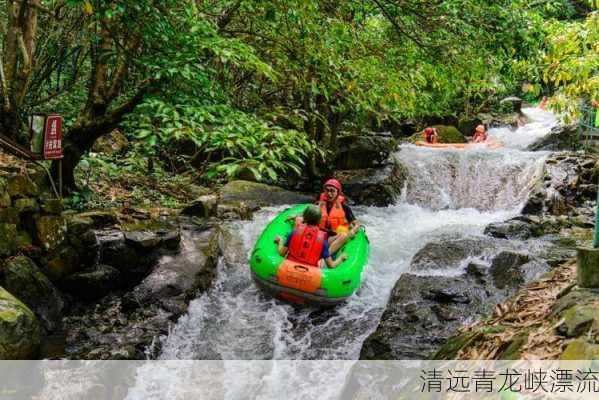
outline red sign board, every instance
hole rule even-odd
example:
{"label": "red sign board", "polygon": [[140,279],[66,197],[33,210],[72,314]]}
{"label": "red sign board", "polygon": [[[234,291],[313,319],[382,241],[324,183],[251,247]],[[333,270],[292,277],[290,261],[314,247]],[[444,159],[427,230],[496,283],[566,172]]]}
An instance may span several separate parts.
{"label": "red sign board", "polygon": [[49,115],[46,119],[44,133],[44,137],[43,158],[46,160],[62,159],[62,117],[58,115]]}

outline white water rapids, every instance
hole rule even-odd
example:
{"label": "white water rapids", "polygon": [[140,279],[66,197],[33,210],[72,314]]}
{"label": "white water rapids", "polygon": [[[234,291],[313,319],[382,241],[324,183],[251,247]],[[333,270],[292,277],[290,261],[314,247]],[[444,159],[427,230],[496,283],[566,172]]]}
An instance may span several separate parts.
{"label": "white water rapids", "polygon": [[[408,269],[413,255],[428,242],[441,234],[466,235],[480,235],[487,224],[517,216],[533,184],[538,181],[546,153],[522,151],[529,144],[548,133],[556,121],[551,114],[535,109],[525,109],[525,113],[531,122],[515,130],[504,128],[490,129],[490,136],[504,143],[505,147],[500,149],[443,150],[421,148],[410,145],[403,146],[395,155],[408,169],[410,176],[403,198],[395,205],[386,208],[356,207],[353,212],[365,226],[371,243],[371,256],[362,287],[347,303],[328,311],[293,307],[263,294],[252,282],[246,259],[256,239],[267,223],[281,208],[265,209],[256,214],[253,221],[235,223],[228,228],[240,239],[241,257],[234,254],[221,260],[216,285],[191,303],[187,314],[181,318],[164,341],[160,360],[191,360],[204,359],[237,360],[305,359],[352,360],[358,358],[363,341],[376,328],[392,288],[400,275]],[[160,398],[161,391],[169,398],[184,398],[190,382],[183,382],[173,370],[162,364],[148,364],[139,371],[136,386],[129,394],[129,399]],[[264,393],[294,399],[293,393],[285,392],[279,381],[293,378],[273,370],[269,378],[256,383],[244,380],[242,371],[230,372],[239,379],[227,389],[227,398],[236,398],[240,394],[254,393],[256,386],[273,385]],[[322,373],[342,385],[347,369]],[[306,398],[335,398],[341,387],[332,387],[330,393],[313,393]],[[226,387],[226,382],[214,383]]]}

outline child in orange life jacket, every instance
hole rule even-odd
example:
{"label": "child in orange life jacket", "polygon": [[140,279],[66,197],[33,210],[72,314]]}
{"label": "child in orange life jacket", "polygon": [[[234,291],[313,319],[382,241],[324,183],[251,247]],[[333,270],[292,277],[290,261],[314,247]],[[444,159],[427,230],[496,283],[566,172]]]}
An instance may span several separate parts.
{"label": "child in orange life jacket", "polygon": [[320,261],[323,260],[329,268],[335,268],[348,257],[344,254],[334,260],[331,256],[326,232],[320,230],[318,226],[322,216],[320,210],[315,206],[308,206],[303,213],[303,223],[298,224],[292,233],[288,235],[284,244],[283,244],[280,236],[275,237],[275,241],[278,245],[278,251],[280,255],[285,256],[291,260],[314,266],[323,266]]}

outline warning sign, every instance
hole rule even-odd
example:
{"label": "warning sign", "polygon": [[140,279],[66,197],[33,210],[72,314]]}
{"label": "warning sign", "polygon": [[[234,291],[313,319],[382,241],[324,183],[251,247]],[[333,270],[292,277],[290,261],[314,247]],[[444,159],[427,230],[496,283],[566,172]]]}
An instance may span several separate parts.
{"label": "warning sign", "polygon": [[44,133],[44,137],[43,158],[46,160],[62,159],[62,117],[58,115],[49,115],[46,119]]}

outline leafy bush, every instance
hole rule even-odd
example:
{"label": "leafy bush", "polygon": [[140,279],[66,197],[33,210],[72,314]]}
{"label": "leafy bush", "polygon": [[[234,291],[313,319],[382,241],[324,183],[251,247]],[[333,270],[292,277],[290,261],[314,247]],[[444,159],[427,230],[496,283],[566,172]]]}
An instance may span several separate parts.
{"label": "leafy bush", "polygon": [[271,125],[252,115],[234,109],[226,104],[207,105],[195,100],[174,104],[155,97],[145,101],[128,121],[126,128],[141,144],[141,151],[150,157],[170,157],[174,165],[183,165],[189,169],[193,164],[199,171],[203,179],[226,179],[249,173],[258,181],[276,181],[282,176],[300,176],[307,161],[314,156],[324,157],[323,152],[303,133]]}

